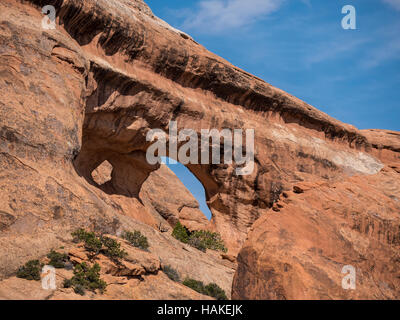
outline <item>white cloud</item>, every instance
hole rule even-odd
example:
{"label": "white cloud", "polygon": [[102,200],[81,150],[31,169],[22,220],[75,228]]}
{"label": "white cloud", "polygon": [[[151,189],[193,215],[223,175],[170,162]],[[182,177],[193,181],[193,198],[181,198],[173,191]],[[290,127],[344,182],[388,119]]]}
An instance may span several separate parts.
{"label": "white cloud", "polygon": [[399,59],[400,55],[400,41],[397,39],[391,41],[385,45],[380,47],[374,48],[369,54],[366,59],[362,61],[361,66],[365,68],[372,68],[377,67],[386,62],[392,60]]}
{"label": "white cloud", "polygon": [[199,4],[198,10],[187,17],[184,22],[184,29],[201,29],[202,32],[218,32],[230,30],[247,26],[265,17],[269,14],[277,10],[284,0],[202,0]]}
{"label": "white cloud", "polygon": [[384,25],[379,28],[371,35],[376,41],[376,43],[370,46],[369,50],[366,52],[361,62],[360,66],[364,68],[372,68],[380,66],[388,62],[399,61],[400,59],[400,39],[398,35],[400,34],[400,22],[399,22],[388,25]]}
{"label": "white cloud", "polygon": [[397,10],[400,10],[400,0],[384,0],[382,1],[390,5]]}
{"label": "white cloud", "polygon": [[311,50],[311,54],[306,57],[305,62],[306,66],[310,66],[317,63],[324,62],[328,60],[332,60],[355,51],[361,46],[369,42],[369,39],[361,38],[356,40],[350,41],[346,41],[342,38],[337,38],[330,42],[325,42],[319,43],[316,47]]}
{"label": "white cloud", "polygon": [[311,0],[301,0],[301,2],[310,8],[312,7]]}

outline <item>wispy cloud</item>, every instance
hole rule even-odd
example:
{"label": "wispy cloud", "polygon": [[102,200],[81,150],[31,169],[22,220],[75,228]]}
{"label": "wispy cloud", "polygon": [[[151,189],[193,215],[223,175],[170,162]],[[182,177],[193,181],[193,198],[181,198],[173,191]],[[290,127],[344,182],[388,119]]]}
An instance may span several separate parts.
{"label": "wispy cloud", "polygon": [[375,48],[370,52],[366,59],[362,61],[361,66],[365,68],[372,68],[377,67],[381,65],[385,62],[395,59],[399,59],[400,55],[400,40],[396,39],[398,40],[393,40],[383,46]]}
{"label": "wispy cloud", "polygon": [[370,48],[366,53],[361,61],[360,66],[367,69],[381,66],[388,62],[399,61],[400,59],[400,39],[398,35],[400,34],[400,22],[384,25],[376,29],[372,36],[377,41]]}
{"label": "wispy cloud", "polygon": [[301,0],[302,4],[303,3],[310,8],[312,7],[311,0]]}
{"label": "wispy cloud", "polygon": [[310,66],[319,63],[339,58],[344,55],[347,55],[352,52],[356,52],[361,46],[371,41],[365,38],[362,38],[351,41],[345,41],[343,38],[339,37],[329,42],[322,42],[313,50],[312,54],[305,57],[305,65]]}
{"label": "wispy cloud", "polygon": [[202,0],[198,5],[197,11],[193,12],[184,20],[184,29],[196,29],[205,32],[221,32],[244,27],[252,24],[257,21],[264,18],[278,9],[284,0]]}
{"label": "wispy cloud", "polygon": [[400,10],[400,0],[384,0],[382,1],[390,5],[397,10]]}
{"label": "wispy cloud", "polygon": [[400,55],[400,41],[393,41],[386,46],[372,52],[371,55],[370,59],[363,65],[366,67],[375,67],[382,64],[383,62],[394,59],[398,59]]}

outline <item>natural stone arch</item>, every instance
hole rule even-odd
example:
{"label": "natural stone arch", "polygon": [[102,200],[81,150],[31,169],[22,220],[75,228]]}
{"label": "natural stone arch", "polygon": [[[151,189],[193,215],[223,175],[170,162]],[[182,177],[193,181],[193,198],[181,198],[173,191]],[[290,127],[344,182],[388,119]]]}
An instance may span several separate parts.
{"label": "natural stone arch", "polygon": [[[93,65],[89,81],[95,89],[87,99],[82,139],[82,148],[74,163],[77,172],[91,184],[96,185],[91,174],[105,159],[113,166],[112,177],[104,191],[108,193],[115,193],[139,199],[140,188],[151,172],[159,168],[159,164],[151,165],[146,161],[146,152],[151,143],[146,140],[146,134],[151,129],[161,129],[168,133],[168,125],[171,120],[177,121],[179,130],[183,128],[191,128],[200,134],[201,129],[221,129],[231,126],[225,120],[204,113],[197,105],[175,97],[168,93],[148,88],[122,75],[109,70],[105,71],[101,66]],[[213,217],[211,223],[214,230],[220,232],[230,247],[238,250],[250,225],[259,217],[260,209],[268,207],[259,201],[262,197],[258,196],[255,186],[258,175],[258,164],[253,175],[243,177],[235,175],[233,165],[220,164],[216,165],[187,164],[186,166],[204,187],[208,204]],[[166,156],[173,158],[167,151]]]}
{"label": "natural stone arch", "polygon": [[[129,153],[123,150],[120,144],[115,143],[96,134],[94,130],[89,131],[84,127],[83,131],[84,135],[82,149],[75,161],[77,172],[93,185],[99,187],[108,194],[118,194],[135,198],[141,201],[139,194],[143,184],[152,172],[158,169],[159,165],[149,165],[146,159],[145,148],[150,145],[143,138],[143,133],[147,131],[142,128],[135,133],[135,141],[142,141],[141,145],[137,144],[139,150],[133,150]],[[221,233],[224,239],[231,248],[239,248],[238,241],[243,238],[248,228],[257,217],[243,225],[237,215],[239,209],[235,202],[233,190],[240,190],[240,188],[232,186],[232,180],[239,179],[235,186],[246,185],[246,178],[234,176],[233,169],[224,164],[216,165],[187,164],[185,165],[204,187],[207,203],[212,214],[211,224],[210,228]],[[100,186],[93,179],[93,173],[105,160],[113,167],[110,180]],[[109,118],[109,114],[96,113],[96,115],[90,115],[89,120],[94,117]],[[232,231],[228,234],[223,235],[227,229]],[[253,207],[253,202],[245,204]],[[167,151],[167,157],[171,156]],[[126,145],[126,150],[130,150]],[[247,209],[246,214],[250,213]]]}
{"label": "natural stone arch", "polygon": [[[360,160],[358,150],[344,150],[340,141],[332,142],[324,138],[323,134],[311,128],[302,129],[305,133],[299,135],[299,125],[295,123],[282,125],[283,121],[279,115],[260,111],[247,110],[239,105],[235,105],[204,92],[183,87],[171,82],[162,82],[158,75],[142,73],[136,75],[114,68],[100,60],[92,61],[88,78],[88,86],[82,135],[82,148],[74,163],[78,173],[93,184],[91,174],[104,160],[108,160],[114,167],[111,183],[113,192],[138,199],[141,187],[151,172],[158,169],[159,165],[150,165],[146,160],[146,152],[151,143],[145,139],[150,129],[160,129],[167,133],[170,121],[178,121],[178,130],[189,128],[193,130],[200,136],[202,129],[255,129],[255,167],[251,175],[239,176],[234,173],[234,164],[203,165],[197,164],[186,164],[188,168],[204,186],[208,203],[213,216],[212,227],[220,233],[233,253],[237,253],[243,243],[250,228],[259,217],[273,207],[278,212],[279,207],[274,207],[283,191],[292,189],[294,182],[313,179],[337,179],[349,173],[374,173],[378,164],[372,157],[368,156]],[[336,159],[332,163],[325,159]],[[167,152],[166,156],[174,157]]]}

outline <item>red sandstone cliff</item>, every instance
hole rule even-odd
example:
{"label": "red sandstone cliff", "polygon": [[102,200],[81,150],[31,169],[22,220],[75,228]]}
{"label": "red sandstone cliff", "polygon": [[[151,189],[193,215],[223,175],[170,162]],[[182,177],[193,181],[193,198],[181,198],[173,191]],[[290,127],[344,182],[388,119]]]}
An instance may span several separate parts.
{"label": "red sandstone cliff", "polygon": [[[219,231],[226,243],[230,254],[240,255],[232,289],[233,299],[300,298],[400,298],[399,268],[400,205],[399,200],[400,144],[399,133],[375,130],[360,130],[336,120],[294,97],[235,67],[207,50],[188,36],[153,16],[150,9],[140,0],[53,0],[3,0],[0,4],[0,195],[0,279],[1,297],[25,297],[24,286],[12,277],[18,267],[27,260],[44,256],[51,248],[70,245],[70,232],[78,227],[90,228],[101,233],[117,234],[124,229],[139,229],[148,237],[155,261],[172,265],[183,274],[208,282],[216,282],[230,294],[235,265],[210,252],[204,253],[177,242],[168,232],[160,233],[160,223],[168,227],[178,220],[185,221],[189,227]],[[210,223],[202,219],[193,200],[165,169],[149,165],[145,159],[147,131],[154,128],[167,129],[170,120],[177,121],[179,128],[191,128],[197,131],[208,128],[255,129],[255,171],[249,176],[235,176],[234,165],[187,165],[204,186],[213,217]],[[129,295],[118,289],[109,298],[197,298],[174,287],[163,296],[154,294],[158,287],[171,287],[157,270],[143,275],[150,290],[141,290],[137,283],[130,283]],[[341,266],[354,265],[359,271],[358,289],[352,293],[341,288]],[[57,12],[57,29],[42,30],[41,6],[53,4]],[[126,282],[114,279],[116,288],[125,287]],[[38,298],[48,297],[39,290]],[[106,162],[109,168],[98,167]]]}

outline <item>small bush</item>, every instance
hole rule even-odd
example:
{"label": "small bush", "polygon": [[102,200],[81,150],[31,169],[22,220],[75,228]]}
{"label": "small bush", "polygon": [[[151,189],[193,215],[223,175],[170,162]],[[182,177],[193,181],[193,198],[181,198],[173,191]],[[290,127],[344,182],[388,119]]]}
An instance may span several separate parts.
{"label": "small bush", "polygon": [[124,233],[122,237],[132,244],[134,246],[147,251],[149,247],[148,241],[146,236],[142,235],[140,231],[134,230],[136,231],[132,232],[127,231]]}
{"label": "small bush", "polygon": [[48,264],[56,268],[64,268],[66,264],[66,263],[69,259],[68,255],[64,253],[60,253],[53,250],[46,256],[50,259],[50,260]]}
{"label": "small bush", "polygon": [[127,252],[120,248],[121,246],[122,245],[115,240],[107,237],[103,237],[102,236],[101,241],[105,248],[103,251],[105,255],[109,257],[114,259],[123,258],[127,255]]}
{"label": "small bush", "polygon": [[173,281],[178,282],[180,282],[180,277],[178,273],[175,269],[168,265],[167,265],[163,267],[163,271],[168,277],[170,279]]}
{"label": "small bush", "polygon": [[189,231],[178,221],[173,230],[172,235],[174,237],[178,240],[184,243],[188,243],[189,241]]}
{"label": "small bush", "polygon": [[90,251],[96,254],[98,254],[100,251],[102,247],[102,243],[100,239],[96,237],[89,237],[85,242],[85,246],[86,250]]}
{"label": "small bush", "polygon": [[63,282],[63,287],[66,288],[71,288],[73,285],[72,278],[70,279],[65,279]]}
{"label": "small bush", "polygon": [[85,290],[89,290],[95,293],[98,289],[102,294],[105,290],[107,285],[106,282],[100,279],[100,265],[97,263],[90,267],[84,262],[80,264],[77,264],[74,268],[74,276],[70,279],[66,279],[63,284],[65,288],[73,288],[75,293],[82,295],[84,296]]}
{"label": "small bush", "polygon": [[93,253],[94,256],[102,252],[107,256],[114,259],[124,258],[128,254],[124,250],[120,248],[120,243],[113,239],[106,237],[102,237],[96,236],[95,232],[88,232],[83,229],[79,229],[72,233],[74,243],[75,242],[84,242],[85,249]]}
{"label": "small bush", "polygon": [[219,234],[208,231],[201,230],[199,231],[195,231],[191,233],[189,243],[191,242],[197,244],[201,248],[205,248],[213,250],[227,252],[227,250],[224,245],[224,243]]}
{"label": "small bush", "polygon": [[218,300],[227,300],[227,297],[224,290],[220,288],[217,284],[213,283],[211,283],[206,286],[205,285],[205,289],[206,295],[216,298]]}
{"label": "small bush", "polygon": [[17,277],[29,280],[34,280],[38,281],[42,278],[40,277],[42,266],[43,268],[43,264],[40,263],[39,260],[29,260],[25,265],[20,267],[17,272]]}
{"label": "small bush", "polygon": [[209,285],[204,286],[203,282],[194,279],[188,278],[186,278],[183,283],[186,286],[202,294],[207,295],[213,297],[218,300],[227,300],[227,297],[224,290],[220,288],[217,284],[213,283],[207,284]]}
{"label": "small bush", "polygon": [[192,246],[201,251],[206,252],[206,249],[227,252],[227,250],[221,237],[218,233],[214,233],[209,231],[202,230],[191,232],[186,228],[179,222],[178,222],[175,227],[173,231],[172,236],[184,243],[186,243]]}
{"label": "small bush", "polygon": [[205,253],[207,248],[205,244],[200,238],[196,237],[190,237],[188,243],[191,246]]}
{"label": "small bush", "polygon": [[184,285],[202,294],[204,294],[205,290],[203,282],[191,278],[187,278],[183,281],[183,285]]}
{"label": "small bush", "polygon": [[73,238],[74,237],[73,241],[78,243],[79,242],[84,242],[85,246],[85,248],[89,251],[93,252],[94,254],[98,254],[100,251],[102,247],[102,243],[100,239],[96,236],[94,232],[88,232],[83,229],[79,229],[72,233]]}
{"label": "small bush", "polygon": [[85,293],[85,289],[82,285],[78,284],[73,287],[75,293],[83,296]]}
{"label": "small bush", "polygon": [[73,242],[78,243],[86,240],[90,233],[81,228],[71,233],[71,234],[73,237]]}

